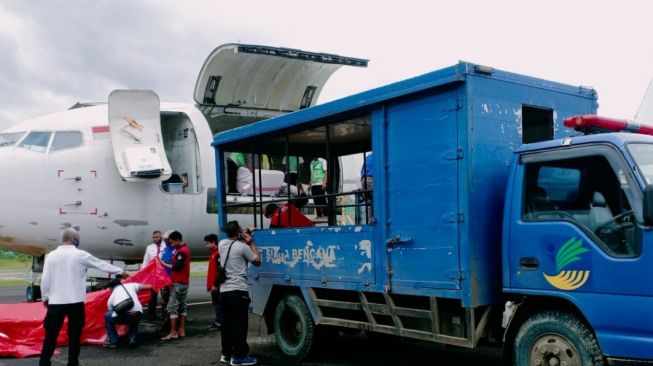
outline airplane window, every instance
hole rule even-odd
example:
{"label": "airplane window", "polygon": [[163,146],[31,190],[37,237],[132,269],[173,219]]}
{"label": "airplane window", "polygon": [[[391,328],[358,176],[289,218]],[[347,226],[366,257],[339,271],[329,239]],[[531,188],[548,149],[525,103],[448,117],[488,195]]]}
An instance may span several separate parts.
{"label": "airplane window", "polygon": [[56,151],[73,148],[81,146],[83,141],[81,132],[77,131],[62,131],[56,133],[51,147],[51,151]]}
{"label": "airplane window", "polygon": [[0,134],[0,147],[11,146],[15,145],[16,142],[21,139],[25,132],[14,132],[12,133],[4,133]]}
{"label": "airplane window", "polygon": [[41,152],[45,152],[50,138],[51,132],[37,131],[39,132],[30,132],[26,138],[21,142],[19,146],[33,151]]}

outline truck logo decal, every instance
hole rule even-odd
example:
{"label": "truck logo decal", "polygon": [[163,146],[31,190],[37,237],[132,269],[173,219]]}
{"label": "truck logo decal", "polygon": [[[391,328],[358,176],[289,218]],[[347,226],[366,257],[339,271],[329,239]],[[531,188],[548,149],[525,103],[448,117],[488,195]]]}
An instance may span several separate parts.
{"label": "truck logo decal", "polygon": [[315,246],[311,241],[307,241],[307,245],[303,248],[283,249],[279,246],[259,247],[262,258],[266,263],[271,263],[277,265],[285,265],[293,269],[299,262],[318,270],[325,268],[335,268],[338,260],[336,253],[339,247],[335,245],[323,246]]}
{"label": "truck logo decal", "polygon": [[559,274],[552,276],[543,273],[543,275],[548,282],[553,286],[559,289],[567,291],[578,289],[586,283],[590,274],[590,270],[562,270],[572,263],[581,260],[581,255],[589,251],[589,249],[583,247],[582,239],[577,240],[573,237],[561,246],[556,255],[556,269]]}

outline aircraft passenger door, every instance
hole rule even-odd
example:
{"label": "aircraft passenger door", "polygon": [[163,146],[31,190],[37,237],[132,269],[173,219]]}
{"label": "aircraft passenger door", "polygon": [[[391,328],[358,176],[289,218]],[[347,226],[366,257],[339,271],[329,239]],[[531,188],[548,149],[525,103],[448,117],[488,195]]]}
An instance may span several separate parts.
{"label": "aircraft passenger door", "polygon": [[459,227],[457,179],[458,175],[457,110],[457,100],[455,92],[434,96],[389,107],[387,111],[387,186],[388,258],[392,273],[392,286],[397,287],[453,289],[460,289],[458,238]]}
{"label": "aircraft passenger door", "polygon": [[111,140],[116,165],[122,178],[127,181],[135,181],[154,178],[165,180],[171,176],[171,168],[166,156],[161,132],[160,111],[160,103],[159,98],[153,91],[129,90],[114,90],[109,96],[108,110]]}

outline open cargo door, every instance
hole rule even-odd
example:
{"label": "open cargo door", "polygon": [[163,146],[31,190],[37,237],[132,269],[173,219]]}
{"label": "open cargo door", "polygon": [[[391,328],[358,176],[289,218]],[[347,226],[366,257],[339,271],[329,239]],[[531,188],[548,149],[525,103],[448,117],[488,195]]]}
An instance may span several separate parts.
{"label": "open cargo door", "polygon": [[342,65],[366,67],[368,60],[321,53],[306,52],[301,50],[254,45],[226,44],[215,49],[208,57],[201,69],[195,87],[194,98],[209,121],[214,133],[263,119],[313,106],[327,80]]}
{"label": "open cargo door", "polygon": [[109,95],[108,108],[111,141],[116,165],[122,178],[128,181],[135,181],[156,178],[162,180],[169,178],[171,174],[171,169],[166,156],[161,133],[160,110],[160,103],[158,95],[151,91],[131,90],[115,90]]}

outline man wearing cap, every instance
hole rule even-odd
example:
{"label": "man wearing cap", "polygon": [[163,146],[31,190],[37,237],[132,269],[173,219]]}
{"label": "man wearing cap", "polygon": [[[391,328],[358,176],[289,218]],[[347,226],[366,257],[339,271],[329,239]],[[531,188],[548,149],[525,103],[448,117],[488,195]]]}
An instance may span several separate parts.
{"label": "man wearing cap", "polygon": [[79,366],[80,339],[85,320],[85,312],[84,303],[86,295],[86,278],[88,269],[93,268],[116,275],[121,274],[126,278],[127,274],[120,268],[112,265],[93,256],[84,250],[78,249],[79,243],[79,235],[74,228],[66,228],[62,233],[62,244],[46,255],[42,276],[41,287],[43,303],[47,308],[47,312],[43,322],[45,335],[39,363],[40,366],[51,365],[51,358],[55,349],[58,335],[65,318],[68,317],[68,366]]}

